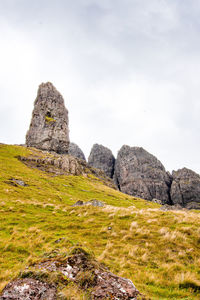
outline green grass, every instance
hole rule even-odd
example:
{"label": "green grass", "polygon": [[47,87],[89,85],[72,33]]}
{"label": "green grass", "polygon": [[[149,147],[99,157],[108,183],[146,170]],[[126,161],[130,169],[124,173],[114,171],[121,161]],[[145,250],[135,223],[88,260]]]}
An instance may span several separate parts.
{"label": "green grass", "polygon": [[[131,279],[140,292],[153,299],[199,299],[200,275],[200,219],[198,211],[174,211],[164,212],[159,210],[159,205],[123,194],[106,186],[98,179],[90,175],[86,176],[57,176],[34,169],[28,167],[17,159],[18,155],[27,156],[34,152],[41,153],[36,150],[18,146],[0,145],[0,254],[0,287],[3,288],[8,281],[13,278],[31,262],[40,258],[46,253],[57,249],[62,252],[76,245],[81,245],[93,252],[96,258],[107,265],[111,271],[121,276]],[[79,200],[88,201],[92,199],[97,199],[104,202],[108,205],[102,208],[86,207],[72,207],[71,205]],[[28,186],[23,187],[10,185],[9,181],[13,178],[23,180]],[[77,289],[72,286],[76,300],[79,299]],[[60,242],[55,242],[61,238]]]}

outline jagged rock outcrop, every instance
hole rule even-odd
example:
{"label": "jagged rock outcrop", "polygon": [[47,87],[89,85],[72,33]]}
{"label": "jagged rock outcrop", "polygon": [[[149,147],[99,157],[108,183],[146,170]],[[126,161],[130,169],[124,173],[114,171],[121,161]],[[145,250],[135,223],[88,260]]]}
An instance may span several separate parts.
{"label": "jagged rock outcrop", "polygon": [[18,156],[18,159],[29,167],[36,168],[40,170],[54,174],[55,176],[60,175],[80,175],[87,176],[92,174],[100,179],[106,185],[112,188],[117,189],[112,179],[108,178],[103,171],[90,167],[84,160],[74,157],[70,155],[63,154],[51,153],[44,151],[32,149],[32,154],[28,156]]}
{"label": "jagged rock outcrop", "polygon": [[191,170],[186,168],[182,168],[177,171],[173,171],[172,174],[173,179],[171,187],[171,198],[173,203],[176,204],[180,204],[180,205],[189,209],[193,208],[200,209],[200,175]]}
{"label": "jagged rock outcrop", "polygon": [[70,143],[69,145],[69,149],[68,154],[72,155],[73,156],[86,161],[86,160],[85,156],[83,152],[79,147],[78,145],[74,143]]}
{"label": "jagged rock outcrop", "polygon": [[64,104],[64,100],[62,96],[50,82],[40,84],[38,91],[37,97],[34,103],[34,108],[33,110],[31,124],[26,136],[26,145],[29,147],[34,147],[42,150],[53,151],[60,153],[68,153],[69,145],[68,113],[67,109],[66,109]]}
{"label": "jagged rock outcrop", "polygon": [[[117,276],[110,272],[102,265],[101,265],[91,256],[84,250],[80,248],[75,248],[70,256],[55,256],[52,258],[48,258],[44,259],[40,262],[34,264],[21,274],[21,277],[26,279],[17,279],[11,282],[5,287],[0,296],[0,300],[6,300],[13,299],[22,300],[57,299],[61,297],[63,288],[68,286],[70,281],[72,282],[84,291],[88,293],[89,299],[97,300],[100,299],[106,299],[137,300],[139,298],[145,299],[139,292],[134,285],[131,280]],[[51,277],[51,285],[46,282]],[[35,280],[40,277],[44,280]],[[61,291],[58,298],[59,288]],[[72,299],[75,299],[72,294]]]}
{"label": "jagged rock outcrop", "polygon": [[102,145],[96,144],[94,144],[90,153],[88,160],[88,164],[93,167],[101,170],[105,172],[105,173],[108,177],[112,178],[114,173],[114,169],[115,159],[110,149],[107,148]]}
{"label": "jagged rock outcrop", "polygon": [[130,147],[125,145],[119,150],[117,158],[115,164],[115,173],[114,178],[116,183],[121,191],[131,195],[140,197],[147,200],[151,200],[154,198],[161,200],[163,204],[167,203],[170,204],[170,199],[169,190],[171,183],[170,176],[166,172],[164,167],[158,159],[154,156],[149,153],[141,147]]}

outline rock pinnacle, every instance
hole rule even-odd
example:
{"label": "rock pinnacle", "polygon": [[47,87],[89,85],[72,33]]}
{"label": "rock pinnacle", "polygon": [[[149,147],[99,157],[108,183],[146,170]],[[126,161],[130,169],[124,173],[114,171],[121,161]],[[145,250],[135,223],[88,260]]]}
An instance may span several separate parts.
{"label": "rock pinnacle", "polygon": [[68,113],[68,111],[65,107],[64,100],[62,96],[50,82],[46,82],[48,83],[43,83],[39,86],[36,101],[35,99],[31,122],[29,129],[26,135],[26,145],[29,147],[34,147],[42,150],[53,151],[60,153],[68,153],[69,145]]}

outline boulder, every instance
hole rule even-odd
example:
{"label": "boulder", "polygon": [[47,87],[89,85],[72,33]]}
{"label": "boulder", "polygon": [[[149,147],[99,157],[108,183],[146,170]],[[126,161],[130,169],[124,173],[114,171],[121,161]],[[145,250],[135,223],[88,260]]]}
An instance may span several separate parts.
{"label": "boulder", "polygon": [[200,208],[200,175],[191,170],[186,168],[183,168],[176,171],[173,171],[172,174],[173,179],[171,187],[171,198],[173,203],[176,204],[180,204],[180,205],[189,209],[196,208]]}
{"label": "boulder", "polygon": [[69,152],[68,152],[70,155],[75,157],[86,161],[86,160],[85,156],[83,152],[79,147],[78,145],[74,143],[70,143],[69,146]]}
{"label": "boulder", "polygon": [[34,279],[35,278],[26,278],[24,279],[17,279],[9,283],[4,289],[0,297],[0,300],[9,300],[13,299],[14,300],[38,300],[42,299],[55,300],[57,295],[56,286],[56,284],[49,284],[46,282]]}
{"label": "boulder", "polygon": [[154,199],[156,198],[152,199],[152,202],[162,205],[162,201],[158,199]]}
{"label": "boulder", "polygon": [[132,147],[125,145],[119,150],[117,158],[115,164],[115,170],[114,179],[119,188],[122,192],[148,200],[157,199],[161,200],[162,205],[166,203],[170,204],[170,191],[171,180],[164,167],[160,161],[156,157],[149,153],[141,147]]}
{"label": "boulder", "polygon": [[53,151],[60,153],[68,153],[69,145],[68,113],[67,109],[66,109],[64,104],[64,100],[62,96],[50,82],[42,83],[39,87],[37,97],[34,103],[34,107],[30,127],[26,135],[26,145],[29,147],[34,147],[42,150]]}
{"label": "boulder", "polygon": [[96,199],[92,199],[92,200],[85,202],[81,201],[83,200],[78,200],[75,204],[71,205],[74,207],[78,206],[82,206],[86,205],[87,206],[102,207],[104,206],[104,203],[101,201]]}
{"label": "boulder", "polygon": [[27,185],[29,184],[26,184],[23,180],[12,178],[7,181],[4,182],[6,183],[16,187],[20,186],[25,187],[29,186]]}
{"label": "boulder", "polygon": [[[113,299],[130,300],[145,299],[141,293],[135,287],[131,280],[120,277],[112,273],[82,248],[77,247],[71,250],[70,255],[60,256],[54,252],[49,254],[49,257],[43,258],[42,261],[33,264],[20,274],[21,278],[16,279],[7,284],[0,295],[1,300],[11,299],[22,300],[57,299],[61,299],[62,291],[63,288],[67,289],[68,285],[70,289],[70,282],[77,286],[81,290],[87,293],[87,298],[95,300],[102,299]],[[70,299],[76,299],[71,295]],[[51,284],[48,283],[50,280]]]}
{"label": "boulder", "polygon": [[90,153],[88,160],[88,164],[93,167],[102,170],[108,177],[113,178],[114,170],[115,159],[110,149],[107,148],[102,145],[96,144],[94,144]]}

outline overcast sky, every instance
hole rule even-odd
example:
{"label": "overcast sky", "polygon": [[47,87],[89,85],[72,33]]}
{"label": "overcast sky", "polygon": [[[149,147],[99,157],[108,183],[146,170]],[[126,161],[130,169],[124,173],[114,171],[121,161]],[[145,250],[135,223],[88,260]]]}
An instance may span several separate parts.
{"label": "overcast sky", "polygon": [[94,142],[111,148],[115,156],[123,144],[142,147],[157,157],[169,171],[186,166],[200,174],[200,25],[200,0],[57,0],[0,0],[0,142],[12,144],[24,143],[26,132],[29,126],[34,102],[39,83],[51,81],[64,97],[66,106],[69,111],[70,139],[81,147],[87,157]]}

